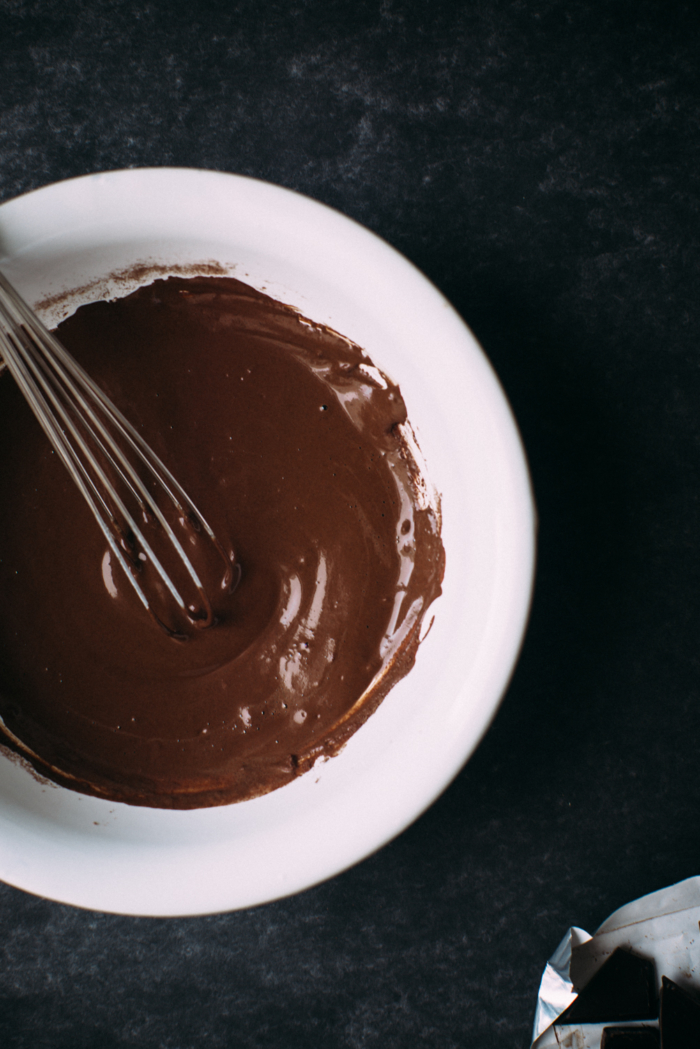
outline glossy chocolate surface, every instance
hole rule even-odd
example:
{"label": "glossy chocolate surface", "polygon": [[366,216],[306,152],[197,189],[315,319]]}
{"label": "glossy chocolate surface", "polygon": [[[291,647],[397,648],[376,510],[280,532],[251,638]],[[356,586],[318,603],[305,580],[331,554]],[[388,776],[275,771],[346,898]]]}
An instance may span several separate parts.
{"label": "glossy chocolate surface", "polygon": [[406,409],[400,392],[354,344],[234,279],[207,277],[160,280],[121,300],[84,306],[59,326],[58,335],[175,473],[237,564],[241,579],[232,593],[221,590],[219,568],[203,554],[199,564],[218,619],[213,627],[191,631],[185,642],[168,637],[139,604],[72,482],[7,375],[0,383],[0,711],[12,746],[53,779],[83,791],[130,803],[185,808],[243,800],[277,788],[308,768],[319,755],[334,755],[414,661],[423,616],[440,591],[444,562],[437,508],[425,499],[407,441]]}

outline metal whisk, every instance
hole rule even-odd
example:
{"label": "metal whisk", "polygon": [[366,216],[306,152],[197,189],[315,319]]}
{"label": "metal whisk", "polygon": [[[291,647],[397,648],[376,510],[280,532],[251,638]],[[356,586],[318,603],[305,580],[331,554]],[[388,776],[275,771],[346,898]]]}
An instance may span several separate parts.
{"label": "metal whisk", "polygon": [[[213,546],[226,565],[220,587],[230,589],[233,578],[233,566],[205,519],[164,464],[136,430],[52,334],[0,272],[0,354],[58,454],[86,500],[111,549],[145,608],[172,637],[185,638],[181,626],[170,626],[163,620],[185,616],[188,623],[204,628],[214,621],[212,606],[201,581],[166,515]],[[157,543],[170,563],[175,553],[174,567],[181,580],[176,583],[135,519],[139,514],[144,525],[157,528]],[[149,563],[156,573],[144,573]]]}

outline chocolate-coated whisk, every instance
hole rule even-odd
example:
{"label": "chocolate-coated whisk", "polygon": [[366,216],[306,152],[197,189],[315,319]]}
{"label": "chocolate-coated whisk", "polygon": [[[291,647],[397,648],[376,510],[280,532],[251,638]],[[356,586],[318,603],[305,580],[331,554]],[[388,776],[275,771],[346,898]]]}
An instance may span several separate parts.
{"label": "chocolate-coated whisk", "polygon": [[[168,625],[170,598],[190,623],[203,628],[214,620],[213,608],[198,574],[166,516],[165,510],[178,524],[213,544],[226,565],[221,587],[228,590],[233,578],[232,565],[207,522],[164,464],[135,429],[29,307],[0,272],[0,353],[51,443],[86,500],[111,549],[145,608],[173,636],[184,637],[181,627]],[[157,544],[175,552],[178,572],[184,582],[175,583],[135,518],[140,516],[144,525],[157,528]],[[147,564],[154,566],[155,574],[147,572]]]}

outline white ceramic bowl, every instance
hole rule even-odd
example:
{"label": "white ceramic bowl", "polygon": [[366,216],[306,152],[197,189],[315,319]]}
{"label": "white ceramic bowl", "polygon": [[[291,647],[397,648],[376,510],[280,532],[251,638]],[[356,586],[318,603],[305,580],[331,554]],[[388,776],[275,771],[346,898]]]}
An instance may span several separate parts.
{"label": "white ceramic bowl", "polygon": [[[457,774],[482,737],[507,685],[520,645],[529,607],[534,559],[534,512],[526,464],[516,427],[497,380],[472,335],[442,296],[410,263],[374,235],[334,211],[287,190],[240,176],[184,169],[142,169],[98,174],[49,186],[0,206],[0,267],[32,304],[74,288],[73,305],[115,292],[109,276],[139,263],[195,266],[213,260],[237,276],[352,338],[400,385],[433,483],[441,494],[447,563],[443,596],[433,605],[434,625],[419,650],[416,666],[337,756],[291,784],[263,798],[219,808],[174,812],[115,804],[39,782],[17,761],[0,754],[0,879],[30,892],[73,905],[118,913],[160,916],[210,913],[255,905],[304,889],[343,870],[382,846],[422,813]],[[43,317],[56,322],[62,311],[48,307]]]}

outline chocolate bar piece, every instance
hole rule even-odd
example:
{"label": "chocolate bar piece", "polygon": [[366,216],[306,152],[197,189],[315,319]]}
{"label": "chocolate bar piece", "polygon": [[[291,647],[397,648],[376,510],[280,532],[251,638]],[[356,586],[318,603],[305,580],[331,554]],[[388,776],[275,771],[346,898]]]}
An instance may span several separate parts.
{"label": "chocolate bar piece", "polygon": [[644,1025],[645,1026],[625,1026],[607,1027],[603,1029],[601,1044],[601,1049],[660,1049],[660,1029]]}
{"label": "chocolate bar piece", "polygon": [[662,982],[660,1005],[660,1022],[662,1038],[662,1049],[697,1049],[700,1045],[700,1002],[670,979],[664,976]]}
{"label": "chocolate bar piece", "polygon": [[655,990],[655,968],[652,960],[642,958],[623,948],[617,948],[581,991],[576,999],[556,1020],[556,1024],[612,1023],[618,1021],[657,1019],[658,1007]]}

